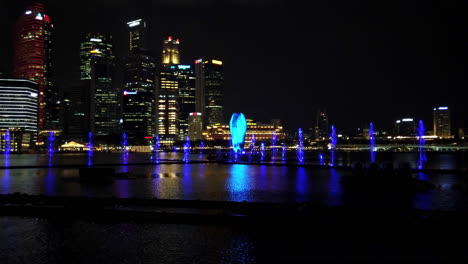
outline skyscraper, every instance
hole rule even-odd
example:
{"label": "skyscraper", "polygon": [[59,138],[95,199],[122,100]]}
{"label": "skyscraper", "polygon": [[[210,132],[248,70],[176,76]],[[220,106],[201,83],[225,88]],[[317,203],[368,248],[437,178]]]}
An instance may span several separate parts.
{"label": "skyscraper", "polygon": [[38,110],[38,83],[29,80],[21,79],[0,79],[0,130],[8,130],[19,129],[24,133],[29,133],[29,139],[33,139],[37,136],[38,130],[37,116]]}
{"label": "skyscraper", "polygon": [[179,93],[179,110],[178,117],[179,133],[178,131],[179,140],[184,140],[188,136],[189,130],[189,120],[190,114],[195,111],[195,76],[194,69],[192,65],[174,65],[170,67],[171,71],[178,83]]}
{"label": "skyscraper", "polygon": [[111,138],[121,132],[121,91],[115,86],[115,64],[113,58],[93,58],[91,62],[90,107],[90,130],[96,137],[106,137],[106,140]]}
{"label": "skyscraper", "polygon": [[452,137],[451,132],[451,126],[450,113],[449,108],[445,106],[440,106],[442,107],[437,107],[433,109],[433,121],[434,133],[437,137],[444,138],[450,138]]}
{"label": "skyscraper", "polygon": [[145,145],[153,138],[156,131],[156,64],[154,58],[146,49],[146,23],[141,19],[126,23],[129,34],[129,53],[125,61],[124,85],[123,98],[123,128],[127,135],[129,144],[140,145]]}
{"label": "skyscraper", "polygon": [[143,19],[139,19],[137,20],[131,21],[127,23],[127,27],[129,32],[129,51],[132,52],[140,50],[147,50],[147,34],[146,23]]}
{"label": "skyscraper", "polygon": [[84,37],[80,45],[80,80],[91,80],[91,60],[94,58],[113,58],[113,49],[112,38],[110,35],[98,33],[90,33]]}
{"label": "skyscraper", "polygon": [[163,68],[169,68],[170,66],[180,64],[180,59],[179,46],[180,42],[179,39],[173,39],[170,35],[166,41],[165,39],[163,43],[162,62]]}
{"label": "skyscraper", "polygon": [[224,81],[223,62],[219,60],[209,59],[199,59],[195,61],[196,94],[196,112],[201,112],[203,115],[203,127],[223,122],[223,110],[224,102],[223,98],[224,88]]}
{"label": "skyscraper", "polygon": [[17,78],[29,79],[38,83],[38,99],[39,103],[38,114],[38,131],[47,129],[46,123],[53,123],[58,124],[58,120],[52,120],[60,115],[54,112],[57,108],[52,105],[59,103],[58,92],[52,87],[52,62],[51,58],[52,40],[52,31],[53,25],[49,16],[44,13],[45,9],[42,3],[36,2],[25,11],[18,19],[15,28],[15,36],[14,45],[15,49],[14,58],[14,76]]}
{"label": "skyscraper", "polygon": [[323,110],[318,110],[317,113],[315,131],[315,139],[318,140],[328,140],[329,136],[329,128],[328,115],[325,109]]}
{"label": "skyscraper", "polygon": [[159,74],[159,79],[157,93],[157,106],[158,118],[157,122],[158,134],[161,138],[161,144],[167,145],[171,145],[178,139],[179,125],[178,119],[180,106],[179,103],[179,83],[175,74],[170,70],[162,69]]}

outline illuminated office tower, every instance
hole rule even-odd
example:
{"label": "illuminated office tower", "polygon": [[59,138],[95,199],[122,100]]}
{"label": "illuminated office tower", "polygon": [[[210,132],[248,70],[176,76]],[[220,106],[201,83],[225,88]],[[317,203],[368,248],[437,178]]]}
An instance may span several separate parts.
{"label": "illuminated office tower", "polygon": [[98,58],[113,59],[113,49],[112,36],[106,34],[94,33],[90,33],[85,37],[84,37],[80,45],[80,80],[91,80],[91,60],[94,58]]}
{"label": "illuminated office tower", "polygon": [[147,30],[146,23],[147,22],[142,19],[138,19],[138,20],[131,21],[127,23],[127,27],[129,34],[129,51],[132,52],[140,50],[147,50]]}
{"label": "illuminated office tower", "polygon": [[161,139],[161,144],[167,145],[171,145],[178,139],[179,127],[178,117],[179,115],[179,82],[173,71],[162,69],[159,74],[159,84],[157,94],[157,132]]}
{"label": "illuminated office tower", "polygon": [[126,23],[127,27],[129,39],[129,54],[125,60],[124,84],[123,99],[123,128],[127,135],[129,144],[136,145],[148,145],[153,138],[156,132],[156,64],[154,58],[146,49],[146,23],[141,19]]}
{"label": "illuminated office tower", "polygon": [[37,120],[38,116],[38,83],[24,79],[0,79],[0,130],[19,130],[22,134],[27,135],[28,141],[32,141],[36,138],[38,131],[38,124]]}
{"label": "illuminated office tower", "polygon": [[223,98],[224,88],[224,81],[223,62],[219,60],[205,59],[199,59],[195,61],[196,94],[196,112],[201,112],[203,115],[203,125],[204,127],[216,124],[223,123],[223,108],[224,102]]}
{"label": "illuminated office tower", "polygon": [[179,140],[184,140],[188,136],[189,130],[189,118],[191,113],[195,112],[195,82],[194,69],[192,65],[174,65],[170,67],[171,71],[175,78],[178,82],[179,96],[179,103],[178,124],[179,130],[178,132]]}
{"label": "illuminated office tower", "polygon": [[179,39],[173,39],[172,37],[168,37],[168,39],[163,41],[162,62],[163,68],[167,69],[168,68],[173,65],[181,64],[180,63],[180,56],[179,47],[180,43]]}
{"label": "illuminated office tower", "polygon": [[[49,16],[45,14],[45,9],[43,3],[35,3],[28,7],[18,19],[15,26],[14,55],[14,76],[17,78],[28,79],[38,83],[38,99],[39,103],[38,114],[38,129],[39,131],[51,128],[60,124],[57,118],[61,115],[55,111],[57,110],[57,104],[59,104],[58,93],[52,85],[52,33],[53,25]],[[41,137],[38,141],[42,142]]]}
{"label": "illuminated office tower", "polygon": [[394,127],[394,132],[396,136],[407,137],[411,137],[416,136],[416,123],[413,118],[403,118],[401,119],[396,121]]}
{"label": "illuminated office tower", "polygon": [[433,121],[434,133],[437,137],[442,138],[450,138],[452,137],[451,132],[451,127],[450,112],[448,107],[444,106],[440,107],[438,107],[433,109]]}

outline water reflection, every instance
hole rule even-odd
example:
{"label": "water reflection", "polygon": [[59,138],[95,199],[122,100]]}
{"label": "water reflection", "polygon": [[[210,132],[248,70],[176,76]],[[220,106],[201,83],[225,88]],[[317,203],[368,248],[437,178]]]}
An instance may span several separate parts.
{"label": "water reflection", "polygon": [[308,181],[306,169],[302,167],[298,167],[297,169],[296,180],[296,191],[298,195],[297,196],[296,201],[298,202],[302,202],[307,200],[306,197],[308,190]]}
{"label": "water reflection", "polygon": [[189,164],[184,164],[183,168],[182,177],[182,182],[184,197],[184,199],[190,199],[194,198],[192,196],[193,191],[192,180],[191,170],[192,166]]}
{"label": "water reflection", "polygon": [[327,204],[334,206],[342,205],[343,203],[341,195],[342,195],[342,187],[340,181],[341,178],[339,172],[335,169],[330,169],[330,174],[328,188],[328,200]]}
{"label": "water reflection", "polygon": [[229,177],[227,181],[227,190],[230,195],[231,201],[248,201],[248,193],[250,189],[250,181],[248,173],[248,165],[237,164],[233,164],[230,168],[230,173]]}
{"label": "water reflection", "polygon": [[118,197],[121,198],[128,198],[130,197],[129,186],[129,181],[127,180],[117,180],[114,185],[116,189]]}
{"label": "water reflection", "polygon": [[11,185],[10,176],[10,168],[9,170],[10,164],[10,155],[9,153],[5,153],[4,156],[4,167],[5,167],[2,180],[2,192],[3,194],[7,194],[10,193],[10,183]]}
{"label": "water reflection", "polygon": [[55,178],[53,169],[50,167],[49,166],[48,171],[46,178],[46,191],[47,195],[55,195],[55,189],[56,191],[55,184]]}

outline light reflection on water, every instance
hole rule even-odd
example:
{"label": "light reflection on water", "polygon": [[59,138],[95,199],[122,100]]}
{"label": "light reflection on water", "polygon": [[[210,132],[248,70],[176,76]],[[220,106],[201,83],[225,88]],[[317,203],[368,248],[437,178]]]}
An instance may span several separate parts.
{"label": "light reflection on water", "polygon": [[[342,170],[332,169],[318,169],[298,167],[260,165],[249,165],[233,164],[229,165],[215,164],[155,164],[143,166],[125,165],[127,163],[146,161],[140,156],[130,152],[126,157],[119,153],[116,157],[116,161],[125,164],[116,168],[116,172],[127,172],[137,179],[120,179],[108,186],[98,186],[82,183],[78,180],[78,168],[12,169],[0,170],[0,192],[4,194],[18,192],[32,194],[59,195],[68,195],[72,196],[81,195],[105,197],[132,197],[170,199],[187,199],[274,202],[293,202],[312,201],[328,205],[341,205],[348,204],[347,196],[343,195],[344,189],[340,182],[341,178],[350,173]],[[459,206],[468,207],[460,204],[460,196],[454,192],[452,186],[460,182],[460,176],[449,174],[436,175],[432,174],[420,174],[415,176],[433,183],[437,186],[436,190],[423,194],[419,194],[414,197],[414,205],[419,208],[428,208],[451,209]],[[3,154],[1,161],[5,164],[11,164],[10,157],[17,164],[25,164],[34,160],[39,163],[46,164],[50,161],[48,155],[11,155],[7,160]],[[53,155],[53,162],[62,162],[70,160],[86,164],[87,154],[62,157],[58,155]],[[95,155],[96,160],[100,163],[106,162],[102,155]],[[177,153],[169,153],[170,158],[176,157]],[[347,162],[347,158],[342,161]],[[313,155],[318,158],[317,154]]]}

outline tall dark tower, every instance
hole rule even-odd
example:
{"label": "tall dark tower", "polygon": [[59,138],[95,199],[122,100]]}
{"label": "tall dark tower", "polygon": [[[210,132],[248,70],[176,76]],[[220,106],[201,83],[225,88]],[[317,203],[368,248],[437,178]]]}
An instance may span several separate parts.
{"label": "tall dark tower", "polygon": [[146,50],[147,46],[146,41],[146,22],[142,19],[138,19],[127,23],[127,28],[129,35],[129,50],[125,62],[123,102],[123,129],[127,134],[129,143],[135,145],[148,145],[156,133],[156,64],[153,56]]}
{"label": "tall dark tower", "polygon": [[147,32],[146,23],[147,22],[142,19],[138,19],[138,20],[131,21],[127,23],[127,25],[129,33],[129,50],[131,53],[135,51],[142,50],[147,50]]}
{"label": "tall dark tower", "polygon": [[224,122],[223,121],[223,110],[224,102],[223,98],[224,90],[224,79],[223,62],[219,60],[205,59],[199,59],[195,61],[196,94],[196,112],[199,112],[203,114],[203,125],[204,127]]}
{"label": "tall dark tower", "polygon": [[325,109],[323,110],[318,110],[316,120],[315,132],[315,136],[316,140],[328,140],[329,136],[329,128],[328,115],[326,110]]}
{"label": "tall dark tower", "polygon": [[[59,113],[55,113],[55,109],[54,104],[58,103],[58,92],[53,89],[52,80],[52,61],[51,57],[52,41],[52,31],[53,25],[49,16],[45,14],[44,4],[37,2],[29,7],[17,20],[15,28],[15,36],[14,45],[15,49],[14,56],[14,77],[28,79],[38,83],[38,99],[39,103],[38,114],[38,130],[51,129],[51,123],[58,125],[59,120],[53,120],[59,117]],[[43,138],[39,137],[38,141],[41,142]]]}

